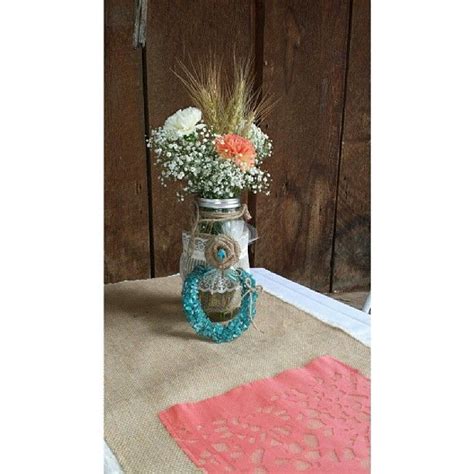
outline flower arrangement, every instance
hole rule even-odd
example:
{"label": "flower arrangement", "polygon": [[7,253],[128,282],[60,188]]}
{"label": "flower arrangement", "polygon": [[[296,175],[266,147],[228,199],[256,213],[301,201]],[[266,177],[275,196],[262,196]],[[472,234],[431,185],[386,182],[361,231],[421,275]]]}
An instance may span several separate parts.
{"label": "flower arrangement", "polygon": [[234,59],[234,70],[233,79],[229,81],[224,75],[222,65],[214,59],[205,67],[201,66],[191,71],[180,63],[184,75],[177,75],[187,89],[193,102],[193,106],[178,111],[166,119],[163,126],[152,130],[147,145],[156,153],[156,163],[160,168],[160,180],[162,185],[166,186],[168,181],[178,181],[182,183],[182,189],[177,192],[178,200],[184,200],[185,194],[193,194],[202,198],[221,199],[237,197],[244,191],[269,194],[271,178],[269,173],[260,167],[272,152],[272,144],[270,138],[255,124],[268,114],[273,105],[268,95],[264,96],[255,88],[251,62],[238,63]]}

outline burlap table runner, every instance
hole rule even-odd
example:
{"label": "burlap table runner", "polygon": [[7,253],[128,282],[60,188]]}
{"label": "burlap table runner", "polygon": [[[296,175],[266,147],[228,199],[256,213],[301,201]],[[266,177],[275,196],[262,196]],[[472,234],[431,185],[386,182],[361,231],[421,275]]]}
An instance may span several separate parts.
{"label": "burlap table runner", "polygon": [[252,327],[237,340],[226,344],[217,344],[200,339],[186,321],[182,312],[180,299],[181,281],[178,276],[106,285],[105,292],[105,439],[126,473],[166,473],[199,472],[194,465],[180,449],[156,416],[158,412],[176,403],[198,401],[224,392],[238,385],[276,374],[286,369],[299,367],[318,356],[328,354],[369,375],[370,349],[340,330],[336,329],[271,295],[264,293],[258,300],[256,324],[262,333]]}

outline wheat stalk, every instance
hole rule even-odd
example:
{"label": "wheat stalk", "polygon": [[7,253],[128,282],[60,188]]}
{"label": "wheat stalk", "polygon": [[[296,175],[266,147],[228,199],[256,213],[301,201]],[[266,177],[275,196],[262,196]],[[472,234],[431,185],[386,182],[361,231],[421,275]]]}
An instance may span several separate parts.
{"label": "wheat stalk", "polygon": [[191,68],[186,67],[180,60],[178,63],[182,73],[174,72],[184,85],[187,90],[194,105],[202,111],[205,121],[217,134],[236,133],[247,136],[253,122],[264,120],[276,104],[270,94],[262,94],[261,89],[255,87],[254,65],[252,59],[238,60],[234,53],[232,74],[230,79],[223,68],[222,61],[213,53],[205,63],[201,62],[196,66],[191,63]]}

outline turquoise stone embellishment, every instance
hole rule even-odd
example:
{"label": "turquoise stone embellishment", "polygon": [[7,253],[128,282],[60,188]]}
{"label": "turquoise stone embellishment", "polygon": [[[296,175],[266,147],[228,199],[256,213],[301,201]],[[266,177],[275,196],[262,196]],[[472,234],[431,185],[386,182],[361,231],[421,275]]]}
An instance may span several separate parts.
{"label": "turquoise stone embellishment", "polygon": [[217,254],[217,258],[222,262],[226,257],[226,251],[222,248],[218,250]]}
{"label": "turquoise stone embellishment", "polygon": [[210,339],[218,343],[229,342],[239,337],[250,325],[256,313],[256,302],[257,298],[256,283],[254,277],[249,273],[241,269],[235,272],[239,279],[241,287],[241,293],[243,296],[239,311],[231,321],[226,324],[220,323],[213,323],[209,318],[203,309],[199,297],[199,283],[206,273],[213,270],[208,267],[198,266],[186,277],[183,287],[182,294],[182,302],[183,308],[186,318],[196,333],[203,337]]}

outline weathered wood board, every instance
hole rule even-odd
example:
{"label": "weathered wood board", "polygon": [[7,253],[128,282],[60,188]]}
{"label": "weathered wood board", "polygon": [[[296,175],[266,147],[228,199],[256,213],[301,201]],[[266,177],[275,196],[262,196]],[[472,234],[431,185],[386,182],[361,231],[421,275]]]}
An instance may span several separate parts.
{"label": "weathered wood board", "polygon": [[264,58],[263,86],[274,90],[280,100],[271,117],[263,125],[275,142],[274,156],[267,163],[273,178],[271,197],[258,197],[257,210],[257,221],[261,237],[256,248],[256,266],[262,266],[304,285],[323,291],[329,291],[332,244],[334,225],[337,176],[343,105],[350,4],[349,0],[325,0],[321,1],[301,0],[290,2],[268,0],[265,5]]}
{"label": "weathered wood board", "polygon": [[144,128],[141,50],[133,50],[132,44],[133,24],[133,2],[122,0],[106,0],[105,5],[105,167],[104,193],[105,237],[105,282],[115,282],[126,279],[146,278],[150,276],[149,239]]}
{"label": "weathered wood board", "polygon": [[370,0],[353,0],[351,33],[345,110],[341,154],[340,172],[334,249],[333,290],[368,288],[370,284]]}

